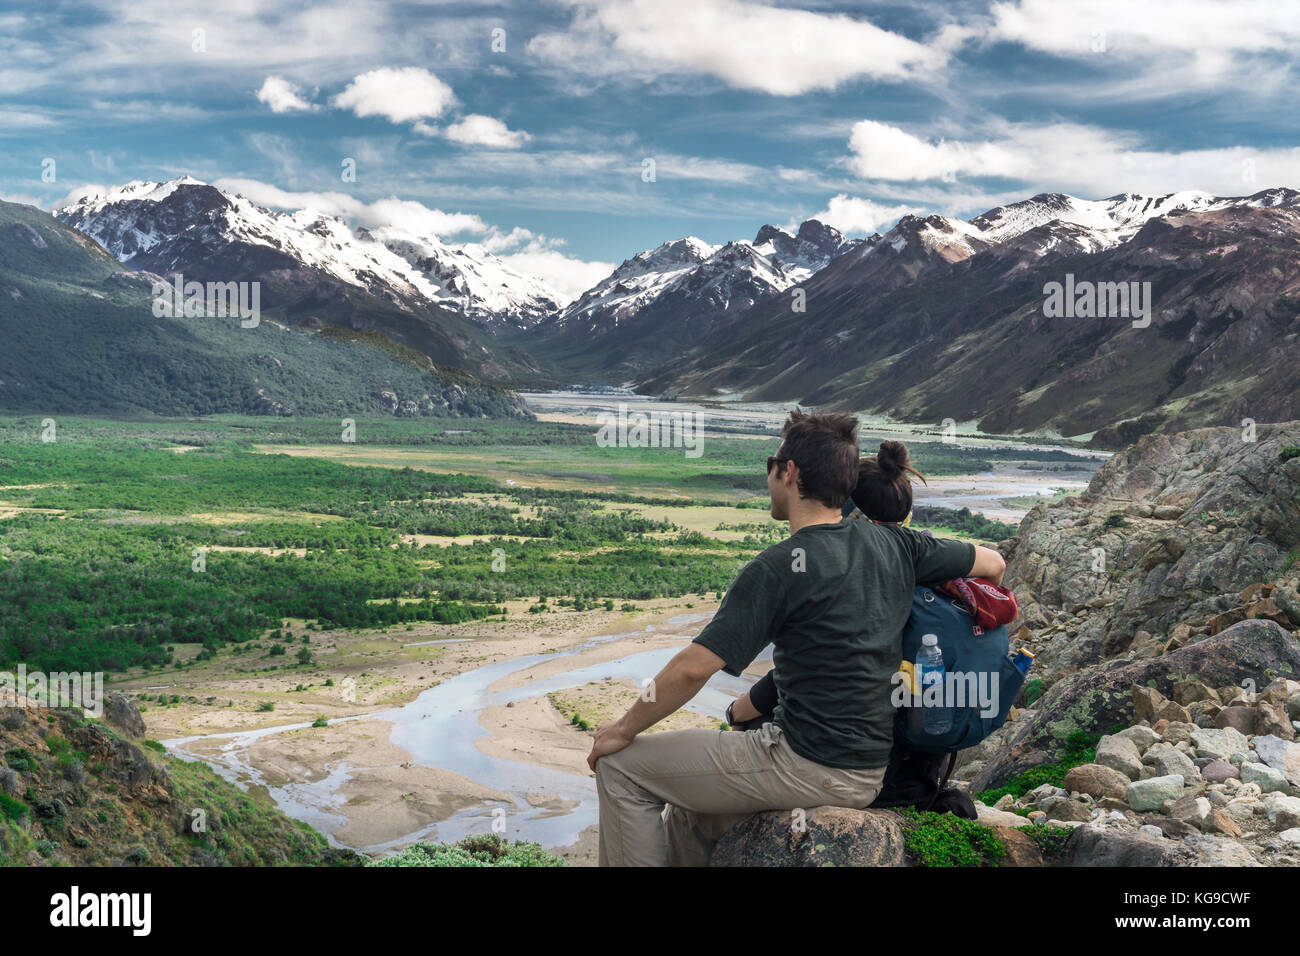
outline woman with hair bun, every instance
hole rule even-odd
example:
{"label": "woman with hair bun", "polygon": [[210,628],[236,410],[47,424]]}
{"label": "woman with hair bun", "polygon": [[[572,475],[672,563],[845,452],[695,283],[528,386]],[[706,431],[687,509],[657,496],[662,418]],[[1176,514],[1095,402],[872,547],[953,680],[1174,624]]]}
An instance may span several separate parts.
{"label": "woman with hair bun", "polygon": [[[907,524],[913,505],[912,485],[909,474],[925,482],[925,476],[911,466],[907,447],[899,441],[882,441],[876,458],[862,458],[859,463],[858,482],[850,500],[868,519],[884,524]],[[846,507],[846,516],[853,509]]]}

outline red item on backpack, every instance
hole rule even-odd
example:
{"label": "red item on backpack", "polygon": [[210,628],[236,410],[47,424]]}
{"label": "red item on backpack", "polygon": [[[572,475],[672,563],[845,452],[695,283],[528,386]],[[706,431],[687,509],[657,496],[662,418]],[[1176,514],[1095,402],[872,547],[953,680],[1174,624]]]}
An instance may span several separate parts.
{"label": "red item on backpack", "polygon": [[935,589],[954,600],[976,620],[976,624],[985,631],[1009,624],[1018,614],[1018,604],[1012,592],[1008,589],[979,578],[964,577],[950,580],[938,585]]}

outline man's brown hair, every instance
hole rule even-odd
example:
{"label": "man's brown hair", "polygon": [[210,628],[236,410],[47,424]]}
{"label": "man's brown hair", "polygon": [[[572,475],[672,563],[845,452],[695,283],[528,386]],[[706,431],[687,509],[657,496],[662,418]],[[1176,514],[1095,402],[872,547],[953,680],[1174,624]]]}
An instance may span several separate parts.
{"label": "man's brown hair", "polygon": [[[798,489],[801,497],[820,500],[829,507],[840,508],[854,490],[858,479],[857,418],[844,413],[810,414],[796,408],[790,415],[782,430],[782,443],[779,456],[794,462],[799,470]],[[778,461],[776,468],[783,470],[786,465]]]}

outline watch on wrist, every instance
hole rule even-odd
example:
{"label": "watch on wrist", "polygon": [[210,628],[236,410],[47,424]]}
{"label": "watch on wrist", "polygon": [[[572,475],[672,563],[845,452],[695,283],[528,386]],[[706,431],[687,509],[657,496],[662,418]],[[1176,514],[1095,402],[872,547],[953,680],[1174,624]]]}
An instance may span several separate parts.
{"label": "watch on wrist", "polygon": [[725,713],[726,722],[731,726],[736,725],[733,717],[733,713],[734,699],[727,707]]}

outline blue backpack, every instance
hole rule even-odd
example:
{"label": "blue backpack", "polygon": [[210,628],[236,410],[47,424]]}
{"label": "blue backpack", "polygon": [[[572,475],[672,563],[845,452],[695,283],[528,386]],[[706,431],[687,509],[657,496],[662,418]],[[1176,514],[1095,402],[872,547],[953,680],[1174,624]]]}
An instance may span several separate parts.
{"label": "blue backpack", "polygon": [[952,683],[960,683],[966,691],[965,706],[954,706],[951,730],[941,735],[926,734],[921,720],[922,708],[904,706],[895,719],[895,741],[912,750],[934,754],[945,754],[975,746],[1004,724],[1012,704],[1023,684],[1024,676],[1009,657],[1009,639],[1005,626],[984,631],[960,604],[936,590],[922,585],[915,588],[911,613],[902,637],[902,660],[914,663],[922,647],[922,637],[930,633],[937,636],[945,670]]}
{"label": "blue backpack", "polygon": [[871,806],[881,808],[909,806],[974,819],[978,816],[970,795],[948,785],[959,751],[977,744],[1004,724],[1025,677],[1008,656],[1009,641],[1005,626],[984,631],[960,604],[927,586],[916,586],[910,617],[902,636],[902,658],[915,664],[925,634],[936,634],[947,674],[962,676],[975,691],[973,705],[954,707],[952,727],[940,736],[925,733],[921,707],[905,706],[899,709],[894,725],[894,743],[881,791]]}

